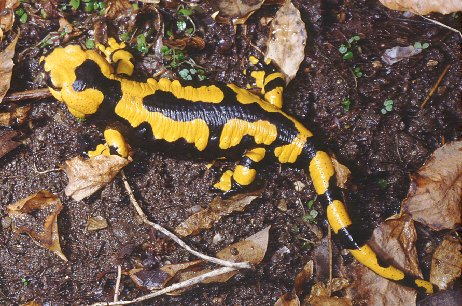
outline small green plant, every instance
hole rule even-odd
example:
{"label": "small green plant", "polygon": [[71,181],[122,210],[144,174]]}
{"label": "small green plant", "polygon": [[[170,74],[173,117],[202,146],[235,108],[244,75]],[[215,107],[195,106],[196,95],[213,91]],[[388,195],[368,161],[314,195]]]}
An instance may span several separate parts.
{"label": "small green plant", "polygon": [[170,48],[166,46],[162,46],[160,50],[165,59],[167,63],[166,67],[173,69],[178,69],[178,75],[184,80],[191,81],[195,79],[202,81],[206,79],[205,70],[201,67],[197,65],[193,59],[189,58],[183,50],[179,50],[174,48]]}
{"label": "small green plant", "polygon": [[351,100],[349,98],[345,98],[345,99],[341,101],[341,105],[344,111],[347,112],[350,110],[351,104]]}
{"label": "small green plant", "polygon": [[47,19],[48,17],[48,16],[45,10],[43,9],[44,8],[40,9],[40,14],[43,19]]}
{"label": "small green plant", "polygon": [[75,10],[77,10],[79,8],[80,4],[80,0],[70,0],[69,4],[70,4],[71,7]]}
{"label": "small green plant", "polygon": [[136,49],[141,52],[146,54],[149,50],[149,48],[146,41],[146,37],[145,34],[139,34],[136,38]]}
{"label": "small green plant", "polygon": [[190,16],[194,13],[194,9],[189,7],[186,7],[182,5],[180,5],[177,12],[178,18],[176,22],[176,27],[175,31],[172,29],[167,30],[166,33],[169,38],[174,36],[174,32],[175,32],[181,35],[192,36],[196,31],[196,27],[194,21],[192,20]]}
{"label": "small green plant", "polygon": [[28,286],[29,285],[29,281],[26,277],[22,277],[21,280],[21,284],[22,282],[23,286]]}
{"label": "small green plant", "polygon": [[26,12],[23,8],[18,8],[15,12],[15,14],[19,17],[19,21],[22,23],[26,23],[28,19],[28,16]]}
{"label": "small green plant", "polygon": [[194,76],[198,76],[196,77],[201,81],[202,81],[206,78],[205,73],[206,72],[202,69],[189,68],[185,68],[181,70],[178,73],[182,79],[189,81],[192,81]]}
{"label": "small green plant", "polygon": [[85,41],[85,47],[88,49],[94,49],[95,47],[95,41],[93,39],[87,38]]}
{"label": "small green plant", "polygon": [[86,118],[84,118],[76,117],[76,121],[79,123],[82,123],[86,121]]}
{"label": "small green plant", "polygon": [[354,68],[354,75],[358,78],[362,77],[363,76],[363,72],[362,72],[360,67],[356,66]]}
{"label": "small green plant", "polygon": [[95,11],[97,11],[102,15],[107,6],[105,2],[104,1],[90,0],[69,0],[69,5],[75,10],[77,10],[83,3],[83,8],[86,13],[91,13]]}
{"label": "small green plant", "polygon": [[430,45],[431,44],[424,42],[426,43],[416,42],[415,42],[413,46],[414,46],[415,49],[425,49],[429,47]]}
{"label": "small green plant", "polygon": [[316,218],[317,217],[319,213],[314,208],[313,210],[314,200],[310,200],[306,204],[309,210],[309,212],[302,217],[305,222],[317,223]]}
{"label": "small green plant", "polygon": [[359,35],[355,35],[348,39],[348,40],[347,44],[341,44],[338,50],[342,55],[342,59],[345,60],[350,60],[354,57],[353,48],[356,43],[356,42],[360,40],[360,36]]}
{"label": "small green plant", "polygon": [[381,109],[381,113],[383,114],[387,114],[387,113],[392,111],[394,106],[394,101],[390,99],[386,99],[383,104],[385,106]]}

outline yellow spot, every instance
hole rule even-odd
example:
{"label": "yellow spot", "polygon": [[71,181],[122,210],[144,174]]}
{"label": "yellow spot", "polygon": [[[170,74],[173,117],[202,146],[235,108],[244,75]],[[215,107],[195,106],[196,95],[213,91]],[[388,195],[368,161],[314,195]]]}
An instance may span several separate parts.
{"label": "yellow spot", "polygon": [[233,177],[236,182],[241,185],[245,186],[251,184],[255,179],[256,175],[256,171],[255,169],[251,169],[247,167],[241,165],[237,165],[234,172]]}
{"label": "yellow spot", "polygon": [[335,233],[337,234],[339,230],[348,226],[352,224],[352,222],[348,214],[344,205],[341,201],[337,200],[335,200],[327,206],[327,217],[330,225]]}
{"label": "yellow spot", "polygon": [[257,103],[260,99],[259,97],[244,89],[237,86],[233,84],[227,84],[227,86],[235,92],[237,101],[242,104],[246,104]]}
{"label": "yellow spot", "polygon": [[118,131],[114,129],[109,128],[104,131],[104,137],[108,145],[108,146],[112,146],[116,148],[119,155],[124,158],[128,156],[128,147],[122,134]]}
{"label": "yellow spot", "polygon": [[227,191],[231,190],[232,183],[231,179],[233,175],[233,171],[229,170],[228,170],[224,173],[223,173],[219,181],[215,185],[214,183],[214,187],[221,190],[222,191]]}
{"label": "yellow spot", "polygon": [[133,55],[129,52],[125,50],[120,49],[115,51],[112,55],[112,61],[117,64],[117,74],[125,74],[129,76],[133,75],[134,65],[131,61],[133,57]]}
{"label": "yellow spot", "polygon": [[74,91],[73,86],[67,86],[62,88],[60,92],[62,100],[67,106],[72,115],[79,118],[83,118],[87,115],[95,114],[104,99],[104,94],[98,90],[91,88],[85,89],[84,91],[78,92]]}
{"label": "yellow spot", "polygon": [[259,60],[254,56],[249,56],[249,61],[254,65],[258,64]]}
{"label": "yellow spot", "polygon": [[295,137],[293,141],[289,144],[281,146],[275,148],[274,153],[280,163],[295,163],[298,157],[301,153],[303,148],[306,143],[306,136],[298,135],[299,136]]}
{"label": "yellow spot", "polygon": [[285,78],[285,77],[282,73],[276,72],[277,73],[272,73],[266,77],[264,81],[264,85],[268,85],[267,84],[275,79],[280,78],[284,80]]}
{"label": "yellow spot", "polygon": [[108,146],[104,144],[100,144],[92,151],[88,151],[87,155],[91,158],[95,157],[99,155],[110,155],[110,150]]}
{"label": "yellow spot", "polygon": [[277,130],[276,126],[267,121],[260,120],[252,123],[244,120],[238,119],[230,119],[224,126],[222,132],[220,136],[220,140],[219,147],[222,149],[227,149],[234,146],[239,145],[243,137],[247,135],[252,136],[257,144],[262,144],[269,145],[276,139],[277,135]]}
{"label": "yellow spot", "polygon": [[362,264],[370,269],[379,275],[387,279],[398,281],[398,280],[402,280],[405,276],[403,272],[396,268],[392,266],[386,267],[382,267],[378,264],[377,255],[368,245],[363,245],[360,249],[354,250],[350,250],[351,254]]}
{"label": "yellow spot", "polygon": [[251,77],[253,77],[255,79],[256,85],[259,89],[260,87],[263,94],[264,92],[264,83],[263,83],[265,76],[265,72],[263,71],[252,71],[251,73]]}
{"label": "yellow spot", "polygon": [[432,284],[429,282],[424,280],[418,279],[416,279],[415,282],[418,287],[424,288],[427,294],[432,294],[434,292],[434,288]]}
{"label": "yellow spot", "polygon": [[163,91],[171,92],[176,98],[183,99],[194,102],[219,103],[223,101],[224,97],[224,93],[217,86],[213,85],[207,86],[203,86],[196,88],[189,86],[185,86],[184,88],[178,80],[171,81],[167,79],[163,78],[158,81],[158,88]]}
{"label": "yellow spot", "polygon": [[263,148],[255,148],[245,153],[245,157],[246,156],[250,159],[255,162],[260,162],[264,157],[266,153],[266,150]]}
{"label": "yellow spot", "polygon": [[141,123],[146,122],[150,125],[155,139],[163,139],[169,142],[173,142],[183,138],[186,142],[194,144],[199,151],[203,151],[207,147],[209,136],[209,128],[205,121],[201,119],[197,119],[185,122],[177,121],[171,119],[158,112],[149,112],[143,105],[143,98],[155,92],[155,86],[152,82],[146,83],[127,81],[121,82],[123,95],[115,109],[116,114],[125,119],[134,127],[138,127]]}
{"label": "yellow spot", "polygon": [[283,88],[279,86],[265,93],[264,97],[266,101],[278,108],[282,108],[283,102],[282,96],[283,92]]}
{"label": "yellow spot", "polygon": [[329,182],[330,178],[335,174],[331,159],[327,153],[322,151],[318,151],[315,156],[310,162],[309,168],[310,176],[313,182],[316,193],[320,195],[325,193],[329,186]]}

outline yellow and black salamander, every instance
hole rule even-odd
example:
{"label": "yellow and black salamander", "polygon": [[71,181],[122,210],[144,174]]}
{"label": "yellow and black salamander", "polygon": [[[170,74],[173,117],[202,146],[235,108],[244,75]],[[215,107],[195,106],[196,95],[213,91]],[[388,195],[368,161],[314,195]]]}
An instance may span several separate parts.
{"label": "yellow and black salamander", "polygon": [[[132,55],[111,39],[107,48],[99,45],[101,53],[94,50],[82,50],[80,46],[72,45],[62,48],[57,48],[41,60],[49,88],[55,98],[65,103],[72,114],[78,118],[101,116],[109,123],[115,120],[124,122],[130,126],[136,139],[140,142],[155,146],[161,144],[186,150],[197,156],[214,159],[223,157],[232,158],[240,157],[234,169],[226,171],[214,186],[225,194],[235,192],[252,184],[263,161],[271,161],[308,170],[318,197],[327,211],[328,222],[344,247],[360,262],[381,276],[426,293],[432,293],[434,289],[432,284],[381,262],[352,222],[346,210],[341,192],[337,186],[331,159],[327,153],[316,146],[313,134],[294,118],[281,110],[284,85],[284,76],[252,56],[250,61],[256,69],[251,73],[261,91],[263,98],[237,86],[218,82],[209,84],[189,85],[163,78],[158,80],[150,79],[144,82],[133,81],[127,78],[133,73]],[[90,156],[101,154],[117,154],[127,156],[128,150],[121,131],[109,127],[104,133],[106,143],[98,145],[94,151],[89,152]],[[115,70],[111,64],[116,64]]]}

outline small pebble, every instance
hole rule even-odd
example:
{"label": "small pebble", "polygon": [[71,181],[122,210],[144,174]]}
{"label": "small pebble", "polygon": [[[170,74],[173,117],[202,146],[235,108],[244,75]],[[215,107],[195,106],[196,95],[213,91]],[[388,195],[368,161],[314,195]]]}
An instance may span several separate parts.
{"label": "small pebble", "polygon": [[1,219],[1,224],[3,228],[9,228],[11,226],[12,220],[10,217],[5,217]]}

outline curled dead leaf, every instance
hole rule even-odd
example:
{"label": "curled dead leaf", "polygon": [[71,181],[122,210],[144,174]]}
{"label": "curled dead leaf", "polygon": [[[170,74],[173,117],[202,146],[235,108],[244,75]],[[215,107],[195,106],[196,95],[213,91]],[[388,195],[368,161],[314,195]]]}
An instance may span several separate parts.
{"label": "curled dead leaf", "polygon": [[[219,17],[229,19],[235,24],[244,24],[249,17],[264,4],[264,0],[213,0],[209,2],[212,7],[218,11]],[[215,20],[221,20],[219,18]]]}
{"label": "curled dead leaf", "polygon": [[19,134],[15,131],[6,131],[8,132],[0,133],[0,158],[1,158],[8,153],[13,150],[21,144],[22,143],[13,140],[11,140]]}
{"label": "curled dead leaf", "polygon": [[306,283],[310,281],[313,275],[313,272],[314,264],[312,260],[309,260],[305,265],[301,271],[295,276],[294,283],[294,288],[297,295],[301,295],[303,292],[305,288]]}
{"label": "curled dead leaf", "polygon": [[19,31],[16,36],[12,41],[0,54],[0,104],[10,87],[10,83],[12,74],[12,70],[14,65],[13,60],[12,60],[15,54],[15,50],[16,44],[20,35]]}
{"label": "curled dead leaf", "polygon": [[120,15],[127,11],[132,9],[132,7],[128,0],[108,0],[107,3],[108,7],[105,15],[109,18],[112,19],[116,18]]}
{"label": "curled dead leaf", "polygon": [[296,293],[287,292],[279,297],[274,306],[300,306],[300,301]]}
{"label": "curled dead leaf", "polygon": [[458,0],[379,0],[383,5],[390,9],[404,11],[409,11],[417,14],[424,15],[434,12],[438,13],[447,14],[455,12],[462,11],[462,1]]}
{"label": "curled dead leaf", "polygon": [[[419,267],[417,259],[417,253],[415,248],[416,232],[413,221],[409,215],[405,214],[401,216],[394,216],[388,219],[375,230],[369,242],[370,246],[377,252],[378,256],[392,263],[396,266],[410,273],[421,277],[421,273]],[[349,276],[354,280],[351,286],[354,300],[364,300],[366,305],[393,305],[400,306],[415,305],[416,301],[416,292],[412,289],[397,284],[379,276],[361,264],[355,261],[353,269],[348,269]],[[390,254],[392,254],[393,262],[390,257]]]}
{"label": "curled dead leaf", "polygon": [[[184,237],[190,235],[194,235],[198,233],[202,230],[211,228],[214,223],[218,221],[224,216],[228,215],[234,212],[242,212],[252,201],[258,197],[256,194],[240,194],[224,200],[219,197],[213,199],[208,208],[202,210],[194,214],[189,217],[175,228],[175,232],[179,235]],[[261,195],[260,191],[257,195]]]}
{"label": "curled dead leaf", "polygon": [[171,48],[183,50],[186,48],[190,48],[200,50],[204,48],[205,46],[205,42],[203,38],[196,36],[192,36],[194,37],[187,37],[172,39],[174,38],[168,39],[163,39],[162,41],[163,45],[164,45]]}
{"label": "curled dead leaf", "polygon": [[416,174],[412,175],[412,180],[409,192],[407,197],[402,204],[402,211],[410,213],[413,219],[417,221],[425,224],[435,230],[452,229],[458,224],[462,224],[462,141],[456,141],[446,144],[436,150],[425,164],[420,168]]}
{"label": "curled dead leaf", "polygon": [[430,281],[441,289],[446,290],[449,284],[459,277],[461,276],[462,266],[462,246],[460,240],[457,239],[450,236],[446,236],[433,255],[430,276]]}
{"label": "curled dead leaf", "polygon": [[270,37],[267,44],[267,50],[264,58],[273,60],[286,75],[286,82],[289,83],[296,75],[300,65],[305,56],[304,51],[307,38],[307,33],[305,25],[300,16],[300,12],[290,1],[286,1],[284,5],[279,9],[271,23],[270,33]]}
{"label": "curled dead leaf", "polygon": [[58,32],[60,33],[64,33],[64,37],[62,37],[62,41],[63,43],[67,43],[68,42],[74,38],[81,36],[83,33],[80,29],[76,27],[71,23],[64,18],[60,18],[59,21],[59,28]]}
{"label": "curled dead leaf", "polygon": [[346,188],[346,183],[351,175],[351,171],[344,165],[337,161],[336,157],[332,157],[333,166],[334,166],[337,183],[338,187],[342,188]]}
{"label": "curled dead leaf", "polygon": [[43,190],[37,193],[8,206],[7,207],[8,216],[12,218],[12,222],[13,230],[18,233],[26,233],[39,245],[48,249],[56,254],[63,260],[67,261],[66,257],[62,252],[60,244],[58,228],[57,222],[57,218],[62,208],[60,199],[48,191]]}
{"label": "curled dead leaf", "polygon": [[89,196],[112,181],[119,171],[124,167],[131,162],[131,158],[126,159],[116,155],[99,155],[95,157],[87,159],[80,157],[73,158],[65,162],[63,169],[68,177],[69,182],[65,189],[65,194],[73,198],[74,200],[79,201]]}

